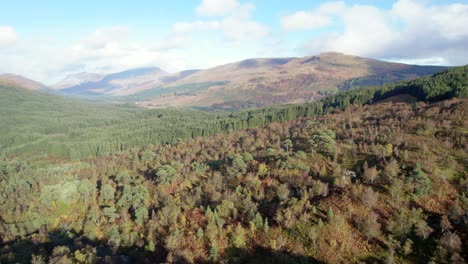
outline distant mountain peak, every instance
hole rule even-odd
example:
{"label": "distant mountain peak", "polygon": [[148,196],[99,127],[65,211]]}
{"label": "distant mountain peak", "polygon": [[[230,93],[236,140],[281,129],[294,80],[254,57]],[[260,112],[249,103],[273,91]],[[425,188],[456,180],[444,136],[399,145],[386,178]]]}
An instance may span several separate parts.
{"label": "distant mountain peak", "polygon": [[[97,93],[112,94],[122,94],[131,93],[131,89],[135,88],[135,89],[147,83],[157,82],[169,74],[158,67],[141,67],[99,76],[89,75],[86,73],[80,73],[69,76],[55,87],[60,87],[64,92],[74,94],[86,94],[90,93],[93,94]],[[87,77],[97,77],[94,79]],[[69,80],[66,79],[70,76]]]}
{"label": "distant mountain peak", "polygon": [[52,87],[56,89],[62,89],[73,86],[88,82],[96,82],[100,80],[104,77],[104,75],[96,73],[83,72],[79,72],[79,73],[70,74],[66,76],[63,80],[58,83],[53,85]]}
{"label": "distant mountain peak", "polygon": [[112,81],[112,80],[121,79],[136,78],[134,77],[149,75],[162,74],[166,74],[166,72],[162,70],[158,67],[141,67],[137,68],[129,69],[128,70],[112,73],[104,76],[102,79],[103,82]]}

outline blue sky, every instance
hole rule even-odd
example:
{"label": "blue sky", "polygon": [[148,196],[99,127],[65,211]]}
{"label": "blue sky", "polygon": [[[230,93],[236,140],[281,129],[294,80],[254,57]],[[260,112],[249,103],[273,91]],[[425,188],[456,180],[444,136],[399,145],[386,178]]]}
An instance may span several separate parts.
{"label": "blue sky", "polygon": [[204,68],[254,57],[308,56],[327,51],[336,51],[354,55],[408,63],[427,64],[461,65],[468,63],[468,0],[445,1],[415,0],[373,1],[251,0],[190,0],[156,1],[144,0],[124,1],[32,1],[2,1],[2,15],[0,19],[0,72],[13,72],[50,84],[72,73],[84,71],[105,73],[118,71],[136,67],[157,66],[171,72],[193,68]]}

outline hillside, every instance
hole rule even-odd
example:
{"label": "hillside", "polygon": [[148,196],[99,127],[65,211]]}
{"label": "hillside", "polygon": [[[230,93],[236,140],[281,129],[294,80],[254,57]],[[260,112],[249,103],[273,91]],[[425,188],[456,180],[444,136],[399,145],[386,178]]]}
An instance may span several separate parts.
{"label": "hillside", "polygon": [[386,83],[412,79],[433,74],[442,71],[445,67],[407,65],[387,62],[330,52],[308,57],[298,58],[284,58],[250,59],[203,70],[192,70],[171,74],[156,70],[141,73],[139,69],[127,71],[135,74],[128,76],[121,73],[108,75],[99,81],[91,82],[85,82],[79,85],[65,88],[63,92],[76,95],[110,96],[113,101],[135,102],[141,106],[152,108],[168,106],[190,106],[226,109],[234,109],[265,106],[277,104],[294,103],[301,103],[322,98],[338,91],[367,86],[381,85]]}
{"label": "hillside", "polygon": [[410,65],[391,63],[331,52],[309,57],[297,58],[251,59],[235,63],[220,66],[198,72],[169,85],[170,86],[189,85],[195,83],[209,83],[225,81],[227,84],[211,87],[193,96],[177,96],[169,95],[161,97],[142,103],[143,105],[154,106],[164,105],[207,106],[235,108],[254,106],[262,106],[285,103],[299,103],[314,100],[336,91],[346,81],[361,77],[372,78],[383,75],[389,76],[381,83],[361,83],[365,86],[378,85],[385,83],[414,78],[435,73],[444,69],[443,67],[417,67]]}
{"label": "hillside", "polygon": [[76,137],[79,132],[83,129],[97,129],[108,125],[114,122],[129,118],[134,112],[141,111],[133,107],[120,106],[114,105],[101,105],[74,100],[43,92],[31,91],[15,86],[10,83],[4,84],[0,83],[0,122],[3,124],[0,127],[0,154],[9,153],[32,153],[36,154],[58,153],[61,157],[68,154],[61,152],[60,146],[54,142],[64,142],[72,137]]}
{"label": "hillside", "polygon": [[5,74],[0,74],[0,84],[6,85],[10,85],[20,87],[24,89],[31,90],[39,90],[46,89],[46,85],[43,84],[29,79],[20,75],[11,74],[7,73],[3,73]]}
{"label": "hillside", "polygon": [[[332,113],[316,117],[307,117],[221,135],[199,138],[171,145],[148,146],[108,157],[92,158],[77,162],[52,163],[36,160],[28,162],[16,159],[0,159],[0,189],[4,191],[0,200],[0,261],[11,263],[47,262],[56,263],[130,263],[217,263],[223,261],[231,263],[427,263],[465,263],[468,259],[468,239],[466,216],[468,210],[467,185],[468,100],[452,99],[430,104],[417,101],[417,97],[401,94],[370,105],[348,105],[345,111],[334,109]],[[252,111],[249,119],[254,120],[260,116]],[[353,92],[357,99],[365,92]]]}

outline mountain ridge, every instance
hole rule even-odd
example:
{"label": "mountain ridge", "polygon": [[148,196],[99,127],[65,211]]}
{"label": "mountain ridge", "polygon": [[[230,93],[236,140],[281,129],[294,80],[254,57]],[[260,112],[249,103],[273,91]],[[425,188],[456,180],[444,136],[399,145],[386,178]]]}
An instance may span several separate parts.
{"label": "mountain ridge", "polygon": [[[430,75],[445,69],[445,67],[425,66],[418,66],[388,62],[348,55],[335,52],[329,52],[311,56],[295,58],[270,58],[250,59],[218,66],[200,71],[165,86],[165,88],[170,87],[187,86],[192,84],[225,82],[224,85],[213,86],[190,96],[169,94],[138,103],[147,107],[176,106],[194,106],[228,108],[258,107],[282,103],[297,103],[315,100],[336,92],[346,82],[357,78],[372,77],[370,82],[365,82],[363,86],[375,85],[375,79],[379,79],[381,84],[389,82],[412,79],[423,76]],[[411,73],[412,68],[419,69]],[[346,85],[350,86],[355,87],[351,84]]]}
{"label": "mountain ridge", "polygon": [[60,91],[71,94],[107,94],[112,91],[112,92],[116,91],[123,92],[131,87],[138,86],[150,81],[154,81],[163,76],[167,76],[167,73],[158,67],[142,67],[140,68],[131,69],[115,73],[108,74],[96,81],[86,81],[74,86],[62,88]]}
{"label": "mountain ridge", "polygon": [[233,109],[268,106],[268,105],[314,101],[339,91],[353,89],[357,87],[377,85],[404,80],[408,80],[437,73],[448,68],[443,66],[421,66],[390,62],[333,52],[326,52],[316,55],[303,57],[271,58],[251,58],[206,69],[184,71],[173,73],[169,73],[158,67],[142,67],[105,75],[84,72],[70,75],[60,82],[52,86],[65,94],[81,97],[96,97],[121,102],[131,102],[147,108],[155,108],[169,106]]}

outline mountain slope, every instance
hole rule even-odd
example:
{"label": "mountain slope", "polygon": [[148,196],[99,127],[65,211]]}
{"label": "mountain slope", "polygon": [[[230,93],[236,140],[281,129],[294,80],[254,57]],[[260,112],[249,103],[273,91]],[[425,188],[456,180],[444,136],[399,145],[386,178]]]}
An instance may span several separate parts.
{"label": "mountain slope", "polygon": [[386,83],[399,81],[404,80],[414,79],[422,76],[429,75],[445,70],[448,67],[440,66],[423,66],[413,65],[413,66],[396,71],[380,73],[373,75],[348,80],[338,86],[339,91],[354,89],[354,88],[370,86],[382,85]]}
{"label": "mountain slope", "polygon": [[62,89],[63,92],[74,95],[97,96],[105,95],[112,96],[111,100],[116,101],[134,102],[146,107],[181,106],[190,106],[233,109],[252,107],[259,107],[276,104],[293,103],[300,103],[315,100],[334,93],[340,90],[346,90],[364,86],[378,85],[425,76],[444,70],[447,67],[419,66],[393,63],[330,52],[302,58],[272,58],[250,59],[202,70],[191,70],[170,74],[163,71],[158,68],[146,68],[130,70],[105,76],[99,81],[80,82],[80,84]]}
{"label": "mountain slope", "polygon": [[[417,66],[387,62],[330,52],[309,57],[297,58],[251,59],[199,71],[186,77],[164,86],[164,88],[182,86],[188,86],[203,83],[211,83],[222,82],[226,84],[210,87],[193,95],[178,95],[168,94],[139,103],[148,106],[162,106],[166,105],[185,106],[212,106],[234,108],[253,106],[262,106],[285,103],[298,103],[317,99],[346,87],[347,89],[358,86],[376,85],[403,80],[411,79],[432,74],[446,69],[445,67]],[[349,82],[358,78],[366,78],[369,80],[352,83]]]}
{"label": "mountain slope", "polygon": [[43,84],[32,80],[27,78],[20,75],[11,74],[7,73],[3,73],[5,74],[0,74],[0,84],[12,84],[19,87],[23,88],[27,90],[38,90],[45,89],[46,85]]}

